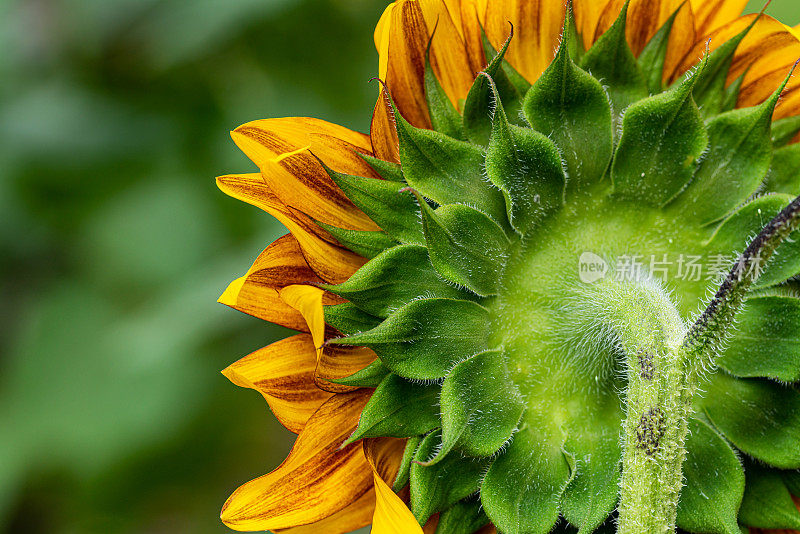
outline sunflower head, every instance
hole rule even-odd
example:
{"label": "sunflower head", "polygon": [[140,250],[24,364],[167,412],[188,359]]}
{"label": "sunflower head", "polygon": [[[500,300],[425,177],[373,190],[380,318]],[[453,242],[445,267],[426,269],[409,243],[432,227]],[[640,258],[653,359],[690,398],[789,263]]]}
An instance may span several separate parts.
{"label": "sunflower head", "polygon": [[[800,95],[791,77],[800,44],[789,29],[762,14],[738,18],[743,3],[730,0],[665,1],[497,2],[403,0],[388,7],[376,31],[383,81],[369,137],[309,119],[250,123],[234,131],[234,139],[259,166],[261,174],[221,177],[220,188],[273,214],[293,232],[267,249],[246,276],[233,283],[220,301],[249,313],[305,332],[261,350],[225,370],[234,383],[260,390],[282,422],[300,435],[290,457],[277,470],[240,488],[226,504],[222,517],[232,528],[346,532],[372,521],[376,532],[472,533],[486,528],[509,534],[613,530],[618,507],[621,531],[656,533],[662,524],[696,533],[735,534],[743,527],[800,529],[800,517],[790,495],[800,495],[800,305],[795,280],[800,272],[800,252],[793,199],[800,191],[800,152],[792,142],[800,130]],[[629,509],[647,511],[648,519],[628,519]],[[774,217],[772,235],[761,230]]]}

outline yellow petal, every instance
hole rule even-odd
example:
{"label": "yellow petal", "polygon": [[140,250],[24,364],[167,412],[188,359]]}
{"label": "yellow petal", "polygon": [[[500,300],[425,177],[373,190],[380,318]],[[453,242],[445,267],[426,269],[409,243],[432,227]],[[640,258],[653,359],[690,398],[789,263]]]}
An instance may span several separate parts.
{"label": "yellow petal", "polygon": [[375,156],[386,161],[400,163],[399,152],[399,142],[393,115],[393,113],[387,101],[385,90],[381,89],[380,93],[373,112],[370,129],[372,145]]}
{"label": "yellow petal", "polygon": [[683,8],[676,19],[667,50],[682,57],[696,41],[694,22],[690,5],[684,0],[632,0],[628,12],[626,35],[628,41],[634,54],[638,56],[647,44],[663,25],[679,8]]}
{"label": "yellow petal", "polygon": [[392,2],[385,9],[376,26],[374,34],[374,40],[377,51],[379,55],[379,78],[385,81],[388,67],[389,28],[391,23],[392,13],[397,2]]}
{"label": "yellow petal", "polygon": [[690,0],[691,5],[695,14],[696,26],[699,38],[709,34],[717,29],[735,20],[741,15],[749,0]]}
{"label": "yellow petal", "polygon": [[335,393],[351,391],[357,388],[337,384],[330,381],[349,376],[364,368],[376,360],[377,356],[371,349],[364,347],[349,347],[333,345],[324,347],[315,374],[315,380],[318,388]]}
{"label": "yellow petal", "polygon": [[573,6],[576,26],[582,38],[585,49],[589,49],[595,41],[595,36],[599,22],[601,16],[610,0],[573,0]]}
{"label": "yellow petal", "polygon": [[375,506],[375,489],[371,489],[356,501],[342,510],[320,521],[306,525],[285,529],[274,530],[280,534],[346,534],[363,527],[371,524]]}
{"label": "yellow petal", "polygon": [[418,523],[404,502],[392,490],[387,482],[392,482],[396,476],[405,441],[386,438],[364,440],[364,451],[368,461],[372,468],[376,495],[376,505],[372,529],[372,534],[423,534],[423,530]]}
{"label": "yellow petal", "polygon": [[487,37],[495,49],[499,49],[507,38],[511,29],[509,22],[514,26],[514,36],[509,47],[506,58],[513,67],[530,82],[534,82],[551,62],[559,42],[565,14],[564,2],[549,0],[496,0],[488,2],[484,25]]}
{"label": "yellow petal", "polygon": [[296,310],[303,316],[307,323],[312,337],[318,361],[321,355],[324,342],[325,327],[324,312],[322,304],[324,292],[321,288],[305,285],[291,285],[280,290],[280,296],[283,301]]}
{"label": "yellow petal", "polygon": [[332,516],[358,500],[372,488],[371,471],[360,444],[352,444],[340,450],[340,446],[356,428],[358,419],[370,395],[369,391],[359,390],[352,393],[334,395],[313,414],[295,443],[289,457],[277,469],[238,488],[224,504],[221,514],[222,521],[233,530],[252,531],[282,529],[310,524]]}
{"label": "yellow petal", "polygon": [[241,174],[237,175],[228,175],[217,178],[217,186],[228,195],[251,204],[271,214],[290,230],[302,249],[303,255],[311,268],[323,281],[336,284],[346,280],[365,263],[365,259],[344,248],[325,232],[305,213],[285,205],[275,195],[259,174]]}
{"label": "yellow petal", "polygon": [[231,135],[236,144],[259,168],[268,187],[283,204],[297,209],[317,220],[342,228],[360,230],[378,230],[377,226],[362,212],[352,204],[346,196],[336,185],[316,158],[321,160],[335,171],[353,175],[377,177],[371,167],[356,154],[361,153],[372,154],[370,142],[367,136],[327,122],[314,119],[293,117],[289,118],[258,120],[247,123],[234,130]]}
{"label": "yellow petal", "polygon": [[278,420],[289,430],[300,434],[309,419],[323,403],[331,397],[332,393],[321,390],[315,385],[315,374],[317,363],[316,351],[311,336],[307,334],[300,334],[279,341],[246,356],[222,371],[224,375],[237,385],[255,390],[262,394]]}
{"label": "yellow petal", "polygon": [[247,314],[290,328],[301,331],[308,331],[307,323],[301,314],[281,300],[278,293],[279,289],[287,285],[320,281],[305,259],[297,241],[291,234],[278,239],[262,252],[245,275],[233,281],[219,298],[219,302]]}

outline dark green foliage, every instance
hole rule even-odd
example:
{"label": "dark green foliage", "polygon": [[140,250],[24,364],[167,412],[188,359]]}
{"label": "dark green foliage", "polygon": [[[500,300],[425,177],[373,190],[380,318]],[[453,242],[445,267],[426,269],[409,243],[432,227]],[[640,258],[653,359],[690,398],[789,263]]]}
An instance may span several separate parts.
{"label": "dark green foliage", "polygon": [[430,43],[429,43],[426,57],[424,79],[426,100],[433,130],[455,139],[466,141],[467,140],[461,115],[451,102],[435,75],[430,63]]}
{"label": "dark green foliage", "polygon": [[344,303],[324,307],[324,315],[326,324],[334,328],[343,334],[349,335],[372,329],[380,323],[381,319],[371,315],[359,309],[354,305],[350,303]]}
{"label": "dark green foliage", "polygon": [[615,193],[621,198],[644,201],[655,206],[662,206],[674,197],[690,180],[697,165],[696,161],[702,155],[708,144],[708,137],[699,112],[691,96],[692,89],[696,76],[690,76],[672,89],[633,104],[624,116],[622,135],[614,157],[611,174]]}
{"label": "dark green foliage", "polygon": [[422,208],[423,223],[430,261],[438,272],[446,279],[466,287],[482,297],[497,294],[499,279],[497,273],[505,263],[510,243],[502,228],[490,218],[477,210],[461,204],[450,204],[434,210],[426,205]]}
{"label": "dark green foliage", "polygon": [[439,432],[434,432],[425,437],[417,450],[410,471],[411,499],[411,509],[421,525],[433,514],[449,508],[461,500],[477,492],[479,488],[480,478],[490,462],[488,459],[480,459],[464,458],[454,453],[435,465],[422,464],[433,454],[441,439]]}
{"label": "dark green foliage", "polygon": [[387,317],[394,311],[407,304],[422,294],[439,298],[470,299],[470,294],[451,285],[441,279],[431,264],[425,247],[414,245],[401,245],[387,250],[353,274],[346,282],[333,286],[325,285],[321,287],[348,300],[369,314],[383,318]]}
{"label": "dark green foliage", "polygon": [[800,115],[796,115],[774,121],[772,125],[772,134],[773,146],[776,148],[780,148],[785,146],[790,143],[793,138],[800,132]]}
{"label": "dark green foliage", "polygon": [[385,180],[400,182],[404,182],[405,180],[400,165],[382,160],[365,154],[357,153],[364,160]]}
{"label": "dark green foliage", "polygon": [[764,191],[771,193],[780,193],[795,196],[800,194],[800,144],[793,144],[774,150],[770,168],[764,180]]}
{"label": "dark green foliage", "polygon": [[323,228],[331,234],[340,243],[347,248],[360,255],[368,259],[372,259],[388,249],[397,245],[397,242],[389,237],[385,232],[379,231],[363,231],[344,229],[318,222],[317,223]]}
{"label": "dark green foliage", "polygon": [[716,373],[706,386],[707,392],[701,404],[706,414],[717,429],[740,450],[772,466],[787,469],[800,468],[800,424],[800,392],[790,387],[759,379],[737,379],[722,373]]}
{"label": "dark green foliage", "polygon": [[779,471],[765,467],[749,460],[745,466],[746,486],[739,516],[741,523],[748,526],[770,529],[800,529],[800,514],[792,500],[791,495]]}
{"label": "dark green foliage", "polygon": [[408,439],[406,443],[400,465],[398,469],[398,473],[392,487],[393,491],[398,492],[408,485],[410,480],[410,470],[416,452],[424,437],[422,436],[416,436]]}
{"label": "dark green foliage", "polygon": [[442,387],[441,399],[442,409],[442,446],[436,458],[437,462],[442,461],[454,447],[466,454],[473,456],[489,456],[497,452],[510,438],[516,428],[525,407],[519,391],[510,378],[502,351],[492,350],[480,353],[457,364],[448,374]]}
{"label": "dark green foliage", "polygon": [[401,376],[412,379],[435,379],[444,377],[452,365],[467,355],[477,353],[486,349],[490,321],[487,309],[473,302],[447,299],[426,299],[415,301],[401,308],[374,329],[344,338],[332,340],[328,343],[371,347],[387,367]]}
{"label": "dark green foliage", "polygon": [[[524,102],[524,111],[530,125],[556,144],[566,167],[567,187],[571,190],[576,190],[599,181],[605,172],[611,160],[613,149],[613,128],[611,111],[607,96],[601,84],[593,77],[575,65],[568,51],[572,39],[566,33],[554,60],[528,92]],[[504,132],[498,132],[499,138],[492,143],[503,143]],[[490,146],[490,151],[493,155],[500,148]],[[572,23],[569,17],[566,23],[569,27]]]}
{"label": "dark green foliage", "polygon": [[734,375],[742,377],[766,377],[788,382],[800,382],[800,299],[787,296],[767,296],[748,299],[738,317],[737,329],[719,359],[719,365]]}
{"label": "dark green foliage", "polygon": [[394,374],[388,374],[379,385],[362,411],[357,429],[346,441],[345,445],[363,438],[376,437],[390,437],[401,438],[422,435],[439,426],[438,398],[441,388],[436,385],[423,385],[410,382]]}
{"label": "dark green foliage", "polygon": [[424,241],[421,222],[415,213],[418,209],[415,198],[401,192],[405,185],[399,182],[346,175],[329,170],[330,176],[345,193],[350,200],[374,221],[391,237],[401,242],[422,245]]}
{"label": "dark green foliage", "polygon": [[376,360],[366,367],[347,377],[337,379],[331,381],[338,384],[356,387],[362,387],[377,388],[380,383],[390,374],[390,371],[384,366],[380,360]]}
{"label": "dark green foliage", "polygon": [[626,2],[614,24],[595,43],[586,53],[582,60],[581,67],[602,83],[607,89],[611,102],[615,123],[619,123],[623,113],[632,104],[648,96],[648,88],[646,79],[629,46],[626,37],[626,23],[629,1]]}
{"label": "dark green foliage", "polygon": [[440,514],[439,521],[437,527],[436,534],[472,534],[477,531],[482,527],[489,523],[489,519],[483,511],[480,500],[477,496],[460,501]]}
{"label": "dark green foliage", "polygon": [[689,434],[686,446],[688,453],[684,465],[684,472],[686,483],[681,493],[678,511],[677,523],[680,528],[692,533],[715,534],[739,534],[737,517],[744,490],[745,482],[744,472],[737,456],[725,440],[703,420],[692,418],[689,422]]}

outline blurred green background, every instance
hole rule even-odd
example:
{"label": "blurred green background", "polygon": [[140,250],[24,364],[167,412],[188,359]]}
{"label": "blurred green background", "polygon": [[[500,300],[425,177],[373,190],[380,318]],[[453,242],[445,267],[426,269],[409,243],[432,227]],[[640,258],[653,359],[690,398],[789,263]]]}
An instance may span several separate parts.
{"label": "blurred green background", "polygon": [[[371,30],[387,2],[373,0],[0,0],[0,270],[0,533],[226,533],[217,518],[223,500],[239,484],[274,467],[284,458],[293,437],[272,418],[259,394],[234,387],[218,372],[237,358],[287,334],[280,329],[214,303],[228,282],[245,272],[256,255],[285,229],[262,213],[217,191],[213,178],[220,174],[255,170],[227,136],[231,127],[256,118],[299,115],[319,117],[366,131],[376,90],[367,80],[378,71]],[[768,11],[791,25],[800,22],[797,0],[774,0]]]}

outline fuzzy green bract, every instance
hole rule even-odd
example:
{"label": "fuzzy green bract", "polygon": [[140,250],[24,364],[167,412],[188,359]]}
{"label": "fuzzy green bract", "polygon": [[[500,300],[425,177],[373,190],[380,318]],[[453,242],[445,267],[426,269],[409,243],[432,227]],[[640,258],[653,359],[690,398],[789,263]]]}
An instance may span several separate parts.
{"label": "fuzzy green bract", "polygon": [[[410,437],[395,489],[410,483],[412,511],[421,523],[440,512],[438,534],[469,533],[491,521],[503,533],[591,532],[608,530],[618,501],[622,423],[625,417],[625,355],[592,314],[593,283],[639,271],[650,273],[671,295],[683,322],[688,325],[748,243],[800,190],[800,151],[788,142],[800,129],[796,118],[771,123],[781,86],[763,105],[732,111],[738,85],[724,86],[739,35],[669,87],[661,87],[664,53],[674,19],[670,19],[637,60],[626,45],[624,14],[577,64],[568,29],[552,64],[526,92],[510,81],[502,49],[478,78],[460,112],[451,105],[428,66],[425,82],[434,131],[416,129],[395,110],[400,147],[401,168],[373,161],[384,180],[330,174],[352,201],[380,225],[383,232],[356,232],[326,227],[343,245],[370,259],[347,283],[324,287],[350,303],[326,307],[326,322],[343,334],[328,343],[371,347],[380,360],[340,383],[376,388],[352,440],[373,436]],[[744,306],[732,337],[694,400],[677,526],[692,533],[739,534],[740,527],[799,528],[800,517],[788,496],[800,488],[800,296],[792,279],[800,273],[800,234],[782,244]],[[650,455],[670,432],[655,409],[638,428],[642,451]],[[643,381],[660,372],[658,355],[638,354]]]}

